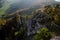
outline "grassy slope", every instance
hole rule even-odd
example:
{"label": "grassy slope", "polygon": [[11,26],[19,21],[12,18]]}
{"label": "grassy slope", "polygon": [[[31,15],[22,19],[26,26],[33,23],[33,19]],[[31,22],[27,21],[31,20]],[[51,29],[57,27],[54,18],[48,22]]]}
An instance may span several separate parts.
{"label": "grassy slope", "polygon": [[1,7],[0,10],[0,16],[4,14],[6,10],[10,7],[10,4],[13,4],[6,1],[3,5],[2,9]]}

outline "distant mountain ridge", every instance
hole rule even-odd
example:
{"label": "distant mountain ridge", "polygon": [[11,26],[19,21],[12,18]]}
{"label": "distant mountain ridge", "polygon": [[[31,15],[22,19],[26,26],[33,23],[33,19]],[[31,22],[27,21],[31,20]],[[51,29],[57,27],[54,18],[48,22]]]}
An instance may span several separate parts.
{"label": "distant mountain ridge", "polygon": [[[53,0],[51,0],[47,2],[43,2],[39,4],[35,5],[31,5],[32,3],[32,1],[30,0],[31,1],[27,0],[25,1],[25,0],[20,1],[22,2],[16,3],[11,4],[10,8],[7,9],[9,10],[6,10],[5,14],[10,14],[14,13],[19,10],[21,10],[23,11],[20,11],[22,15],[31,15],[33,11],[34,11],[41,8],[42,7],[48,5],[54,5],[60,3],[60,2],[57,2]],[[26,1],[29,3],[27,5]],[[26,10],[24,9],[29,8]],[[23,8],[24,10],[22,10]]]}
{"label": "distant mountain ridge", "polygon": [[17,0],[16,0],[17,2],[14,1],[14,3],[10,5],[10,6],[6,11],[6,13],[12,13],[16,11],[17,10],[21,9],[28,8],[36,6],[39,6],[40,4],[40,6],[44,4],[48,4],[47,3],[49,4],[49,2],[52,3],[56,1],[52,0],[46,0],[48,1],[44,0],[45,1],[41,0],[19,0],[21,1]]}

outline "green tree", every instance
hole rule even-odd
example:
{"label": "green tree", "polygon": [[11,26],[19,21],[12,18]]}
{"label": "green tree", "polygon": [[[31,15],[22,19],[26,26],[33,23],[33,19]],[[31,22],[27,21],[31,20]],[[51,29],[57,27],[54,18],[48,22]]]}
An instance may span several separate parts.
{"label": "green tree", "polygon": [[51,37],[51,33],[49,32],[47,28],[44,28],[40,29],[37,33],[34,38],[34,40],[49,40]]}

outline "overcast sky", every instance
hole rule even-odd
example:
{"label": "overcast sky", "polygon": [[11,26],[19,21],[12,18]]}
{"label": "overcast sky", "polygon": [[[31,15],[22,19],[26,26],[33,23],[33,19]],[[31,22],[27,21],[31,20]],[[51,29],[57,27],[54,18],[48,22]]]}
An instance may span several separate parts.
{"label": "overcast sky", "polygon": [[60,2],[60,0],[56,0],[54,1]]}
{"label": "overcast sky", "polygon": [[24,2],[28,4],[29,3],[33,4],[33,5],[42,3],[43,2],[51,2],[55,0],[7,0],[8,2],[13,3]]}
{"label": "overcast sky", "polygon": [[36,3],[41,2],[45,2],[54,1],[52,0],[8,0],[6,1],[14,2],[25,1],[29,1],[38,2]]}
{"label": "overcast sky", "polygon": [[7,0],[8,2],[15,3],[22,2],[23,1],[28,2],[39,3],[46,2],[50,2],[55,1],[60,2],[60,0]]}

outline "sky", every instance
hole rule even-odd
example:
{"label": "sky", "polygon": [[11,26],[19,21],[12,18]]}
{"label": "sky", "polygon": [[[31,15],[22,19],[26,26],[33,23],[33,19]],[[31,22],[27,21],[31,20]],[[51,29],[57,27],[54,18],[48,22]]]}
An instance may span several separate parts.
{"label": "sky", "polygon": [[60,2],[60,0],[56,0],[54,1]]}

